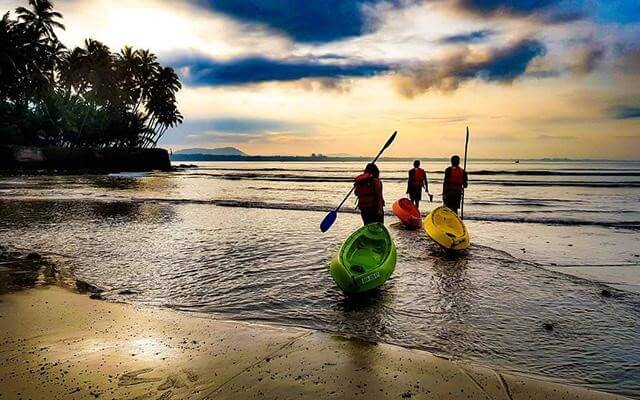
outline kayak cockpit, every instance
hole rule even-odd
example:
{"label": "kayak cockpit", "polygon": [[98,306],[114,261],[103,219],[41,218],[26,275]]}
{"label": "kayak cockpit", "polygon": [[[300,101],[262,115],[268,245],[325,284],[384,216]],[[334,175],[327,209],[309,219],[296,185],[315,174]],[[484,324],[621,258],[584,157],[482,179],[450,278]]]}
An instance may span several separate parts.
{"label": "kayak cockpit", "polygon": [[383,263],[390,250],[389,240],[386,238],[371,237],[364,235],[356,238],[343,255],[343,261],[345,266],[354,274],[362,274],[376,268]]}

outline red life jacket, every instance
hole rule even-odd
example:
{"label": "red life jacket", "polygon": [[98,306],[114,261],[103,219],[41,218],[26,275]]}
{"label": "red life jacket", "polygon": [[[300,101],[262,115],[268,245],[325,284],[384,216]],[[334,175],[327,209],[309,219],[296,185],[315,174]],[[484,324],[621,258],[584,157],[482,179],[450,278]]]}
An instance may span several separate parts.
{"label": "red life jacket", "polygon": [[376,186],[375,179],[371,173],[363,173],[355,178],[354,184],[355,188],[355,193],[358,198],[358,208],[363,209],[372,209],[378,207],[378,199],[379,195]]}
{"label": "red life jacket", "polygon": [[451,166],[453,167],[449,167],[449,174],[447,182],[447,191],[457,191],[462,192],[464,184],[464,170],[460,167],[455,167]]}
{"label": "red life jacket", "polygon": [[414,168],[413,170],[412,168],[412,172],[410,175],[410,182],[409,182],[412,187],[422,187],[423,185],[424,180],[426,179],[426,175],[425,171],[421,168]]}

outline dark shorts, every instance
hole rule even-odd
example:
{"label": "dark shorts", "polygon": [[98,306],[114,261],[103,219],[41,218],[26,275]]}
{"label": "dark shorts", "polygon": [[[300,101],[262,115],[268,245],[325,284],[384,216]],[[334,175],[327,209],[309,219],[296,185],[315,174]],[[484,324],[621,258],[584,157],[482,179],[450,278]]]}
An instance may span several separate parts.
{"label": "dark shorts", "polygon": [[418,190],[414,190],[416,191],[411,190],[408,192],[409,196],[412,201],[421,201],[422,199],[422,190],[420,189]]}
{"label": "dark shorts", "polygon": [[423,186],[421,185],[416,185],[411,183],[413,182],[409,182],[407,186],[407,193],[412,201],[418,201],[422,200],[422,196]]}
{"label": "dark shorts", "polygon": [[443,195],[444,205],[452,210],[457,212],[460,207],[462,193],[458,192],[450,192]]}
{"label": "dark shorts", "polygon": [[361,210],[361,216],[364,224],[366,225],[372,223],[378,222],[383,223],[384,221],[384,214],[379,212],[378,210]]}

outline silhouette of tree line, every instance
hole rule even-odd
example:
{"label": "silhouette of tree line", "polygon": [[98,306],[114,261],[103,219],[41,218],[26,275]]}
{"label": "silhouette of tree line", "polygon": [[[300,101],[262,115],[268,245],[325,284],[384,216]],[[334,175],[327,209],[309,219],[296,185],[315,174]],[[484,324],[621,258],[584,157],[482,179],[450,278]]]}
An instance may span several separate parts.
{"label": "silhouette of tree line", "polygon": [[147,50],[141,50],[125,47],[116,54],[105,45],[93,39],[87,39],[82,47],[68,49],[57,39],[56,30],[64,28],[61,14],[55,11],[51,0],[29,0],[29,8],[18,7],[13,14],[7,12],[0,21],[0,143],[45,146],[105,148],[110,147],[154,147],[167,129],[181,123],[183,118],[177,107],[176,94],[181,88],[181,83],[173,69],[159,64],[155,55]]}

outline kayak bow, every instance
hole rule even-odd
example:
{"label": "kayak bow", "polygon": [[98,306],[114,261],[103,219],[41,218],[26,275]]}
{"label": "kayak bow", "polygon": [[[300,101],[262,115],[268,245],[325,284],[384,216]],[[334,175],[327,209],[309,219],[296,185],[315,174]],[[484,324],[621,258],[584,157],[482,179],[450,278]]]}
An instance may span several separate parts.
{"label": "kayak bow", "polygon": [[415,206],[409,199],[405,198],[401,198],[393,204],[392,209],[394,214],[399,218],[403,225],[409,229],[418,229],[422,224],[421,216],[419,210]]}

